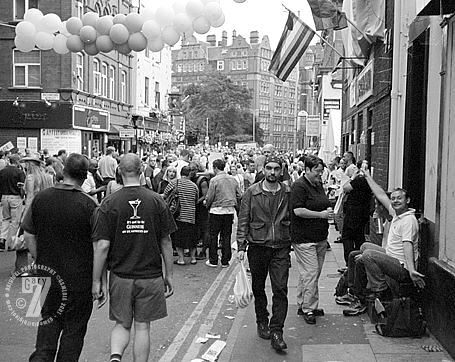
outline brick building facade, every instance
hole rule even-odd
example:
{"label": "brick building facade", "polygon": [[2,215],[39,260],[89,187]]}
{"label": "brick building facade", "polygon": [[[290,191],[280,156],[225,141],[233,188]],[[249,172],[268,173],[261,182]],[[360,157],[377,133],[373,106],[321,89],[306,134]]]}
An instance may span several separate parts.
{"label": "brick building facade", "polygon": [[[90,156],[95,152],[103,151],[107,145],[114,144],[118,149],[125,150],[130,147],[127,140],[120,140],[118,136],[118,127],[129,125],[131,117],[131,88],[132,68],[131,55],[123,55],[115,51],[105,54],[99,54],[93,57],[83,53],[71,53],[60,55],[51,50],[47,51],[34,50],[26,54],[14,49],[14,26],[24,17],[19,9],[7,2],[0,2],[0,20],[9,26],[0,26],[0,50],[2,54],[0,61],[0,109],[0,147],[9,142],[22,148],[28,147],[36,151],[47,147],[52,154],[63,148],[71,152],[81,152]],[[72,16],[82,16],[85,12],[94,11],[101,15],[131,12],[128,4],[120,0],[112,1],[92,0],[59,2],[48,0],[40,0],[38,6],[44,14],[55,13],[64,21]],[[24,0],[24,5],[33,4]]]}

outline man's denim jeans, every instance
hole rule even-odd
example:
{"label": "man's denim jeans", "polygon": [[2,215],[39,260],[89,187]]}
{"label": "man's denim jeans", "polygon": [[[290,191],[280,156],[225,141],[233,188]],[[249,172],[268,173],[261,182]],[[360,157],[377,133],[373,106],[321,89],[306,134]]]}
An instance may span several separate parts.
{"label": "man's denim jeans", "polygon": [[2,211],[2,216],[1,231],[0,238],[7,240],[7,245],[11,245],[11,239],[16,233],[19,227],[23,208],[22,199],[19,195],[2,195],[1,201]]}

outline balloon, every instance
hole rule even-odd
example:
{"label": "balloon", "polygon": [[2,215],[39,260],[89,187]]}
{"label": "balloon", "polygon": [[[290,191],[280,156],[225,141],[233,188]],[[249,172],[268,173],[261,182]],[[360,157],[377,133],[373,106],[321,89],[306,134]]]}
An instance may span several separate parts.
{"label": "balloon", "polygon": [[161,31],[160,25],[154,20],[148,20],[144,22],[142,29],[143,34],[145,35],[148,40],[156,38],[160,35]]}
{"label": "balloon", "polygon": [[81,20],[77,17],[72,17],[68,19],[66,23],[66,27],[69,33],[73,35],[79,35],[80,29],[82,28],[83,24]]}
{"label": "balloon", "polygon": [[185,4],[186,6],[185,0],[178,0],[174,2],[172,6],[175,14],[184,13],[186,13]]}
{"label": "balloon", "polygon": [[113,17],[109,15],[105,15],[97,20],[96,27],[97,32],[102,35],[109,35],[110,30],[113,25]]}
{"label": "balloon", "polygon": [[24,20],[30,22],[36,26],[38,25],[40,21],[43,17],[43,13],[38,9],[35,8],[31,8],[27,10],[24,15]]}
{"label": "balloon", "polygon": [[168,6],[162,6],[157,9],[155,16],[156,21],[163,27],[167,25],[171,25],[174,17],[174,12],[172,8]]}
{"label": "balloon", "polygon": [[86,12],[82,17],[82,21],[83,25],[87,25],[91,26],[95,28],[99,17],[98,13],[92,12]]}
{"label": "balloon", "polygon": [[136,13],[129,13],[126,17],[124,25],[127,27],[130,33],[136,33],[141,31],[144,21],[143,17],[140,14]]}
{"label": "balloon", "polygon": [[118,14],[114,16],[113,21],[114,24],[124,24],[126,19],[126,15],[122,14]]}
{"label": "balloon", "polygon": [[164,46],[164,44],[161,38],[162,37],[159,37],[148,41],[148,47],[151,51],[156,52],[158,52],[162,50]]}
{"label": "balloon", "polygon": [[134,51],[139,52],[143,50],[147,47],[147,39],[142,33],[138,32],[131,34],[128,40],[128,45],[130,49]]}
{"label": "balloon", "polygon": [[110,35],[102,35],[97,37],[96,42],[95,41],[96,46],[100,52],[107,53],[113,50],[114,48],[114,44],[109,36]]}
{"label": "balloon", "polygon": [[214,2],[209,2],[205,7],[204,12],[204,16],[211,22],[217,20],[223,13],[221,6],[218,3]]}
{"label": "balloon", "polygon": [[61,20],[59,16],[53,13],[49,13],[49,14],[44,15],[42,19],[40,21],[40,26],[43,31],[46,31],[50,33],[54,33],[58,31],[61,23]]}
{"label": "balloon", "polygon": [[185,13],[179,13],[174,17],[174,21],[173,25],[175,30],[180,33],[180,32],[184,32],[191,29],[192,27],[192,22],[188,15]]}
{"label": "balloon", "polygon": [[131,51],[130,46],[129,48],[128,43],[124,43],[126,44],[117,45],[116,48],[119,53],[126,55],[128,55]]}
{"label": "balloon", "polygon": [[90,43],[88,44],[84,44],[84,50],[87,55],[89,55],[93,56],[98,54],[99,52],[98,48],[97,48],[95,43]]}
{"label": "balloon", "polygon": [[35,37],[35,41],[38,48],[42,50],[48,50],[52,49],[54,41],[54,36],[55,35],[44,32],[38,32]]}
{"label": "balloon", "polygon": [[71,35],[68,31],[66,27],[66,25],[67,21],[62,21],[64,22],[61,22],[58,32],[59,30],[59,33],[65,35],[67,38],[70,34]]}
{"label": "balloon", "polygon": [[144,21],[150,20],[154,18],[155,17],[155,13],[154,10],[148,7],[144,9],[143,8],[142,16]]}
{"label": "balloon", "polygon": [[81,40],[85,43],[94,43],[97,37],[96,29],[91,26],[87,25],[85,26],[83,26],[80,31],[80,36]]}
{"label": "balloon", "polygon": [[127,28],[122,24],[114,24],[111,29],[109,34],[112,41],[116,44],[123,44],[127,42],[128,41],[129,33]]}
{"label": "balloon", "polygon": [[69,52],[69,48],[68,50],[66,43],[67,41],[67,37],[65,35],[61,34],[57,34],[55,37],[53,47],[54,51],[59,54],[65,54]]}
{"label": "balloon", "polygon": [[84,44],[78,35],[70,35],[67,40],[66,45],[68,49],[72,52],[79,52],[83,50],[84,48]]}
{"label": "balloon", "polygon": [[171,26],[166,26],[162,31],[162,35],[161,33],[162,39],[166,44],[172,46],[174,45],[179,41],[180,37],[179,33]]}
{"label": "balloon", "polygon": [[14,41],[16,48],[22,52],[28,52],[32,51],[35,47],[35,41],[34,36],[26,36],[28,37],[20,36],[16,36],[14,40]]}
{"label": "balloon", "polygon": [[211,24],[210,23],[204,16],[200,16],[193,20],[193,28],[195,32],[199,34],[203,34],[207,33],[210,29]]}
{"label": "balloon", "polygon": [[15,32],[17,36],[24,37],[33,37],[36,33],[36,28],[33,24],[33,23],[26,21],[22,21],[16,25]]}
{"label": "balloon", "polygon": [[199,0],[189,0],[186,5],[186,10],[187,14],[194,18],[196,18],[202,15],[204,10],[204,6],[202,2]]}
{"label": "balloon", "polygon": [[211,23],[212,27],[216,28],[220,27],[224,24],[225,20],[225,16],[223,13],[220,18],[212,22]]}

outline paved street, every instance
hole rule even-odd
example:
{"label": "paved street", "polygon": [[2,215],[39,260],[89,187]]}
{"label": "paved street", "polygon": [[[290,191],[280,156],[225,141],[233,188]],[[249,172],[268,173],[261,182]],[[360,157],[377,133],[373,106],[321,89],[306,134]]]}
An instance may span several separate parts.
{"label": "paved street", "polygon": [[[204,344],[196,343],[197,337],[205,337],[207,333],[218,335],[227,344],[219,358],[219,362],[264,361],[357,361],[453,361],[445,352],[425,352],[423,345],[440,345],[430,336],[418,339],[405,338],[395,339],[381,337],[373,333],[374,327],[366,316],[346,318],[342,314],[343,307],[335,304],[333,293],[339,276],[336,270],[342,265],[342,245],[332,243],[338,234],[331,228],[330,237],[332,248],[327,255],[320,283],[321,307],[325,309],[326,315],[318,318],[318,323],[314,326],[307,325],[302,318],[296,315],[296,300],[297,270],[294,257],[289,280],[289,307],[284,336],[289,348],[287,354],[278,354],[270,347],[270,343],[257,337],[253,305],[238,311],[232,301],[232,288],[235,280],[236,262],[228,269],[208,269],[201,260],[196,266],[175,266],[175,277],[176,293],[168,301],[169,317],[152,324],[152,341],[150,361],[191,361],[201,356],[216,339],[210,339]],[[8,310],[2,294],[0,327],[2,331],[0,338],[0,361],[25,361],[32,351],[36,332],[35,328],[22,326],[13,318]],[[106,361],[109,354],[109,337],[112,324],[108,319],[106,306],[99,310],[94,310],[88,331],[81,361],[93,362]],[[0,283],[6,285],[14,260],[14,253],[0,253]],[[124,356],[124,361],[132,361],[131,346]]]}

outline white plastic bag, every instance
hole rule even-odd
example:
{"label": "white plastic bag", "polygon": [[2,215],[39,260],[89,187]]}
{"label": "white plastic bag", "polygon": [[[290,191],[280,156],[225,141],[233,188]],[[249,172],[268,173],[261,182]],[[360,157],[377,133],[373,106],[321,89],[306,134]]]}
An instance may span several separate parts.
{"label": "white plastic bag", "polygon": [[240,269],[236,276],[236,281],[234,287],[234,295],[237,307],[242,308],[247,307],[252,300],[253,296],[251,285],[248,279],[245,267],[242,261],[240,264]]}

